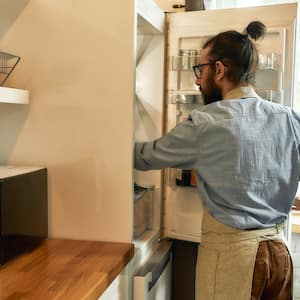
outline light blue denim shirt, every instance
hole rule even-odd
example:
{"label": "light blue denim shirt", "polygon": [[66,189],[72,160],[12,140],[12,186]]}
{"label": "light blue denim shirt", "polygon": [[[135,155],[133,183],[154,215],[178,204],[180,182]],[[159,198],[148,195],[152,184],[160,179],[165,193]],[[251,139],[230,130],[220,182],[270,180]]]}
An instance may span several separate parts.
{"label": "light blue denim shirt", "polygon": [[197,188],[209,211],[219,221],[230,226],[242,229],[263,228],[268,227],[281,223],[285,220],[292,205],[297,188],[300,174],[300,158],[299,154],[300,136],[300,117],[290,108],[261,99],[252,88],[240,88],[229,93],[224,100],[213,103],[191,112],[190,119],[179,124],[164,136],[154,141],[135,144],[135,168],[139,170],[161,169],[169,167],[186,169],[194,168],[197,176]]}

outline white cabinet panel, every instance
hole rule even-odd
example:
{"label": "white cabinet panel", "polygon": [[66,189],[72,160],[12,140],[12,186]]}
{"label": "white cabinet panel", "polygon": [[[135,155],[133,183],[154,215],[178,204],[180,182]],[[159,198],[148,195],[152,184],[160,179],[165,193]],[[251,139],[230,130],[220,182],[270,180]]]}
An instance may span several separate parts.
{"label": "white cabinet panel", "polygon": [[131,269],[130,264],[120,273],[120,275],[116,277],[114,281],[110,284],[103,294],[97,299],[99,300],[130,300],[132,292],[131,288],[130,279],[130,271]]}
{"label": "white cabinet panel", "polygon": [[171,260],[167,265],[164,271],[161,275],[159,279],[150,291],[149,296],[149,300],[170,300],[171,298],[171,279],[172,275],[171,268]]}
{"label": "white cabinet panel", "polygon": [[134,278],[134,296],[133,300],[171,300],[171,279],[172,275],[171,268],[172,263],[171,250],[172,245],[169,241],[163,240],[158,247],[150,257],[140,267],[135,273]]}

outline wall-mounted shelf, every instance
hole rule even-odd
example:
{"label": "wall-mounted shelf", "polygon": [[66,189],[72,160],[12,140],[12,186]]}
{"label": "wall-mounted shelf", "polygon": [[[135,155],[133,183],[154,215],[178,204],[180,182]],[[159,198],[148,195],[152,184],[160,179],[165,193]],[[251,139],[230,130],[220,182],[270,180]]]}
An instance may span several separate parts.
{"label": "wall-mounted shelf", "polygon": [[0,103],[4,103],[21,104],[29,104],[29,92],[28,90],[16,89],[14,88],[0,87]]}

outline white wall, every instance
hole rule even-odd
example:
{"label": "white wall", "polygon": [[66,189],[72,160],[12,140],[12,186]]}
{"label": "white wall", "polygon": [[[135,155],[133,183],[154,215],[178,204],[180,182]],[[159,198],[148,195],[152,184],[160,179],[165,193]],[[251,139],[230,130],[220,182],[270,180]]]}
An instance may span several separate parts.
{"label": "white wall", "polygon": [[[21,55],[21,61],[10,78],[8,86],[31,90],[30,106],[0,104],[0,164],[41,165],[48,167],[49,209],[49,231],[51,237],[124,241],[131,241],[132,231],[132,142],[134,68],[133,47],[134,1],[62,0],[30,0],[17,7],[17,11],[6,9],[8,1],[0,1],[0,50]],[[20,0],[9,0],[10,3],[20,4]],[[11,13],[9,19],[4,14]],[[6,18],[8,22],[1,22]]]}

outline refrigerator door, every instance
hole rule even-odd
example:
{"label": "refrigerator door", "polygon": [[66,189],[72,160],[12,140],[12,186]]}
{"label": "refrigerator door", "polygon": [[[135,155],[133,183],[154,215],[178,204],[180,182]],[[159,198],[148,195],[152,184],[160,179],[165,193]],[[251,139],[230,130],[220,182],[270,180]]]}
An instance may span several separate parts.
{"label": "refrigerator door", "polygon": [[[259,51],[259,68],[256,75],[257,81],[256,90],[263,98],[289,106],[293,105],[294,85],[294,61],[295,23],[297,11],[297,4],[276,5],[247,8],[211,10],[168,14],[167,23],[167,58],[166,111],[166,132],[188,116],[191,110],[202,105],[201,94],[196,86],[192,67],[198,60],[202,45],[208,38],[226,30],[236,30],[242,32],[247,25],[255,19],[264,23],[268,29],[265,38],[257,42],[257,47]],[[164,236],[185,240],[201,242],[201,235],[202,209],[200,198],[193,181],[192,170],[179,170],[169,169],[165,173],[163,204],[163,210]]]}
{"label": "refrigerator door", "polygon": [[[137,19],[136,44],[135,94],[134,113],[134,141],[146,141],[153,140],[160,137],[163,133],[163,98],[165,43],[164,29],[165,23],[165,13],[151,0],[136,0]],[[151,187],[152,202],[151,211],[154,215],[148,217],[152,220],[151,225],[143,234],[135,234],[134,239],[139,245],[139,239],[146,242],[154,236],[159,236],[161,215],[161,194],[162,178],[161,171],[153,171],[145,172],[134,170],[134,181],[137,185],[147,188]],[[138,217],[141,214],[135,214],[135,218],[134,225],[139,223]],[[139,219],[142,221],[143,217]],[[149,209],[146,210],[150,213]]]}

